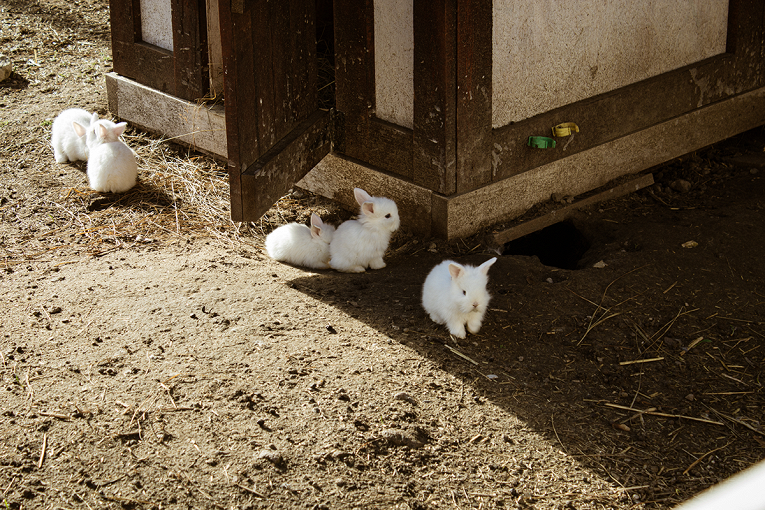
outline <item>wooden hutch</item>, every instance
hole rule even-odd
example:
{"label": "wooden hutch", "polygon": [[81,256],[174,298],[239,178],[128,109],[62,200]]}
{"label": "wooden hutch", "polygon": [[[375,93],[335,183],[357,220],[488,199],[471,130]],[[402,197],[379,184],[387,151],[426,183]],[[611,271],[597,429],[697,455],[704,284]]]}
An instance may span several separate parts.
{"label": "wooden hutch", "polygon": [[[576,196],[765,123],[765,3],[760,0],[662,0],[651,2],[562,2],[546,10],[535,0],[111,0],[114,72],[106,78],[110,111],[123,120],[228,160],[233,220],[255,221],[294,184],[353,206],[353,186],[397,200],[404,225],[421,234],[456,239],[519,216],[555,193]],[[556,148],[529,147],[529,136],[552,137],[553,126],[575,122],[579,132],[555,139]],[[334,89],[327,102],[321,94]]]}

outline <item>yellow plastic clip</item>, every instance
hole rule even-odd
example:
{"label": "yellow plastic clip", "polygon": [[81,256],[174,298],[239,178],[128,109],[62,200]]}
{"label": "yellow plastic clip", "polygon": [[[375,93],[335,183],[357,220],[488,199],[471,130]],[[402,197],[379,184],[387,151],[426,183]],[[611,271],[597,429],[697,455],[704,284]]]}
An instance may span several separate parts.
{"label": "yellow plastic clip", "polygon": [[552,132],[554,137],[560,137],[569,136],[574,133],[579,133],[579,127],[575,123],[571,122],[567,122],[558,125],[552,128]]}

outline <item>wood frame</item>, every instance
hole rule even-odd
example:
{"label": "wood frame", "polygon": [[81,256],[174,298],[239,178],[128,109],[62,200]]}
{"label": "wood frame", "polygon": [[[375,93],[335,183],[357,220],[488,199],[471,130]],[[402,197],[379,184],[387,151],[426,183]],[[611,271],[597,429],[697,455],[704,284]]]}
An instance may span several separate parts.
{"label": "wood frame", "polygon": [[225,76],[225,107],[232,220],[237,221],[255,221],[326,155],[331,148],[329,112],[317,110],[317,74],[314,3],[301,0],[285,0],[277,2],[247,1],[220,1],[219,9]]}
{"label": "wood frame", "polygon": [[[345,115],[345,131],[354,135],[345,138],[339,151],[372,167],[378,167],[445,196],[465,193],[611,141],[711,104],[760,87],[765,83],[765,76],[757,65],[764,50],[762,34],[765,4],[757,0],[730,0],[727,53],[595,97],[586,99],[500,128],[492,129],[492,4],[491,0],[414,0],[414,122],[411,130],[375,118],[373,1],[335,0],[344,16],[335,25],[338,51],[349,63],[338,68],[338,110]],[[581,129],[565,152],[529,149],[526,144],[529,135],[549,134],[551,127],[565,121],[575,121]]]}
{"label": "wood frame", "polygon": [[205,0],[170,0],[172,12],[173,52],[141,41],[140,0],[112,1],[110,3],[110,17],[114,71],[120,75],[130,78],[144,85],[184,100],[195,101],[206,96],[209,86],[207,59],[207,36]]}
{"label": "wood frame", "polygon": [[491,75],[485,71],[491,68],[491,30],[492,0],[413,0],[414,53],[414,117],[413,130],[386,122],[375,116],[374,45],[374,0],[335,0],[335,12],[343,14],[335,23],[336,52],[345,60],[337,69],[337,108],[344,116],[345,132],[354,134],[345,138],[338,150],[346,155],[410,180],[416,184],[447,195],[467,191],[491,180]]}
{"label": "wood frame", "polygon": [[[764,48],[763,29],[765,17],[765,4],[759,0],[729,0],[728,32],[726,53],[615,90],[543,113],[531,118],[493,130],[492,144],[495,149],[494,166],[494,180],[498,181],[609,142],[668,120],[765,85],[765,75],[761,68]],[[529,149],[526,145],[529,135],[549,135],[551,127],[566,121],[574,121],[581,129],[566,151]]]}

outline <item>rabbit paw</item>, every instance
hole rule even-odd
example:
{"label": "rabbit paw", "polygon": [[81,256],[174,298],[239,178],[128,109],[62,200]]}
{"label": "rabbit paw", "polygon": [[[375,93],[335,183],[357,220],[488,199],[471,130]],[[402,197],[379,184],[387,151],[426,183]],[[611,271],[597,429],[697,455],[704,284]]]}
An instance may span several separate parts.
{"label": "rabbit paw", "polygon": [[475,334],[477,334],[481,328],[482,322],[480,317],[476,317],[478,318],[473,318],[468,321],[467,325],[467,329],[470,333]]}
{"label": "rabbit paw", "polygon": [[463,323],[456,324],[454,323],[448,323],[447,326],[449,330],[450,334],[458,338],[463,339],[466,337],[466,331]]}

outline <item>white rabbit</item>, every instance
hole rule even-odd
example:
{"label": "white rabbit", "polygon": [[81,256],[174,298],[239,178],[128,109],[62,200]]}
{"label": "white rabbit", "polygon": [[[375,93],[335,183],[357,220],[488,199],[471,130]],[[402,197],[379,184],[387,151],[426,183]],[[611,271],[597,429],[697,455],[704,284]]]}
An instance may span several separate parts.
{"label": "white rabbit", "polygon": [[337,229],[330,247],[330,265],[333,269],[343,272],[364,272],[367,267],[374,269],[380,269],[386,266],[383,257],[388,246],[392,233],[397,230],[400,224],[397,207],[394,201],[384,197],[372,197],[362,189],[354,188],[354,195],[360,206],[360,212],[357,219],[343,222]]}
{"label": "white rabbit", "polygon": [[51,136],[51,144],[54,150],[54,155],[56,163],[64,163],[68,161],[87,160],[89,153],[89,142],[95,139],[94,125],[98,118],[98,113],[90,113],[85,110],[77,108],[72,108],[63,111],[53,120]]}
{"label": "white rabbit", "polygon": [[99,120],[94,124],[95,138],[89,145],[89,151],[87,173],[91,188],[97,191],[118,193],[127,191],[136,185],[138,169],[134,152],[119,138],[125,130],[127,123],[123,122],[116,124],[107,120]]}
{"label": "white rabbit", "polygon": [[450,333],[459,338],[466,338],[465,323],[469,332],[475,334],[479,331],[491,297],[486,288],[488,281],[488,270],[498,258],[494,257],[477,267],[469,265],[463,265],[451,260],[444,261],[433,268],[425,280],[422,296],[422,305],[433,321],[437,323],[446,325]]}
{"label": "white rabbit", "polygon": [[296,223],[286,224],[274,230],[266,237],[265,246],[270,257],[278,261],[316,269],[329,269],[329,249],[335,230],[334,226],[324,223],[318,215],[314,213],[311,217],[311,227]]}

